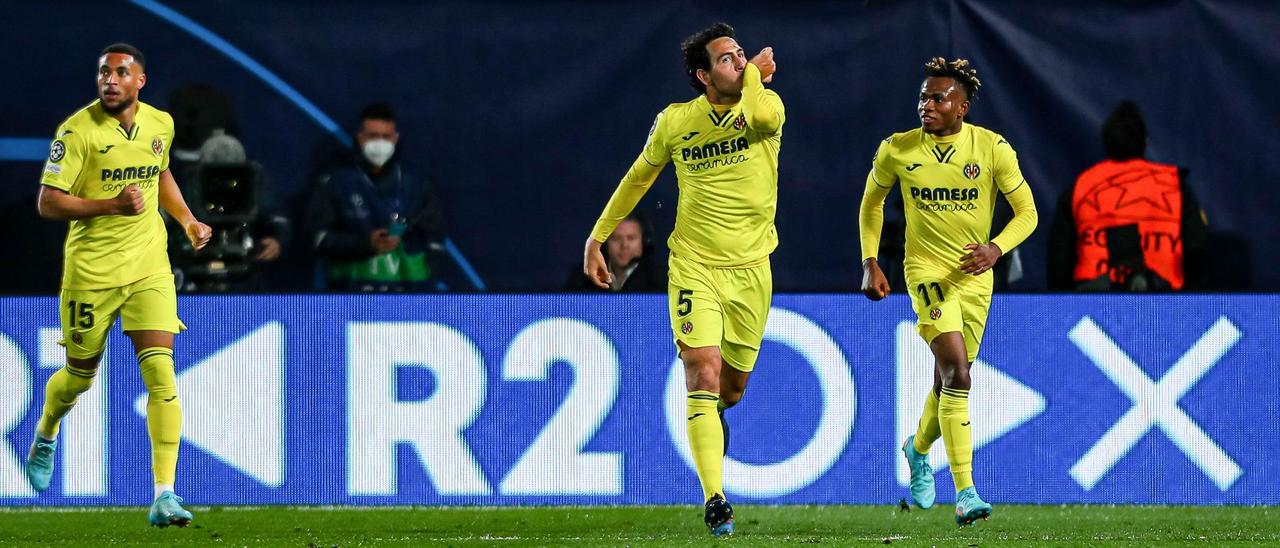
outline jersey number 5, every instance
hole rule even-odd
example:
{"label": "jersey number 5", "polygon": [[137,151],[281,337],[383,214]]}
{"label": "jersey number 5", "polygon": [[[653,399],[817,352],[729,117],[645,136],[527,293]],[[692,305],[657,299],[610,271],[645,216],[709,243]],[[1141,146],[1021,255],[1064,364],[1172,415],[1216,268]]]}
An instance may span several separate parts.
{"label": "jersey number 5", "polygon": [[693,290],[679,290],[678,294],[677,309],[677,314],[682,317],[687,315],[691,312],[692,304],[691,300],[689,298],[693,295]]}

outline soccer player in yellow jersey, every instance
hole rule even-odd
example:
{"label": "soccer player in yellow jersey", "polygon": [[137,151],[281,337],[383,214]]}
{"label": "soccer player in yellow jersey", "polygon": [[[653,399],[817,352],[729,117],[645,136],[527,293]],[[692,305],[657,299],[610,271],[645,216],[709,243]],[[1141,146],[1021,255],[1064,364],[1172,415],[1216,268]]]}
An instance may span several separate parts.
{"label": "soccer player in yellow jersey", "polygon": [[688,433],[691,451],[704,496],[704,521],[715,536],[733,533],[733,510],[723,495],[721,471],[729,432],[722,413],[741,399],[761,345],[773,290],[769,256],[776,247],[777,168],[785,112],[779,95],[763,86],[771,81],[776,68],[771,47],[765,49],[748,61],[729,24],[718,23],[689,37],[682,45],[686,72],[698,96],[688,102],[672,104],[658,114],[645,145],[609,201],[584,248],[584,273],[598,286],[608,289],[611,275],[599,248],[647,191],[667,163],[675,163],[679,192],[676,225],[669,239],[669,313],[675,342],[686,372]]}
{"label": "soccer player in yellow jersey", "polygon": [[99,99],[71,115],[58,129],[41,180],[37,211],[45,218],[71,221],[66,241],[59,308],[68,364],[53,375],[46,385],[44,406],[27,463],[27,477],[39,493],[49,488],[60,421],[93,382],[110,327],[118,316],[135,349],[148,395],[147,422],[152,449],[155,499],[148,515],[152,526],[187,525],[193,518],[173,492],[182,418],[175,381],[173,350],[174,334],[186,328],[177,316],[175,284],[166,252],[167,237],[159,206],[177,220],[196,249],[204,247],[211,235],[211,228],[195,219],[186,204],[168,167],[175,126],[169,114],[139,101],[139,91],[146,83],[144,56],[136,47],[120,43],[105,47],[97,61]]}
{"label": "soccer player in yellow jersey", "polygon": [[[972,479],[972,447],[968,409],[969,370],[979,350],[992,293],[992,269],[997,259],[1027,238],[1037,225],[1037,215],[1031,191],[1021,173],[1014,150],[1000,134],[963,122],[980,85],[976,71],[963,59],[950,62],[937,57],[925,65],[927,76],[921,87],[917,109],[922,127],[890,136],[881,143],[868,176],[859,218],[863,264],[862,290],[870,300],[880,300],[889,293],[889,285],[876,260],[883,219],[883,202],[893,186],[900,183],[906,209],[906,251],[904,273],[918,321],[917,329],[935,356],[934,384],[915,435],[907,438],[902,449],[911,467],[911,497],[922,509],[932,506],[935,496],[932,473],[926,454],[940,436],[944,441],[957,493],[956,520],[962,526],[990,516],[993,508],[979,497]],[[993,210],[1000,194],[1011,204],[1015,216],[1000,234],[990,239]]]}

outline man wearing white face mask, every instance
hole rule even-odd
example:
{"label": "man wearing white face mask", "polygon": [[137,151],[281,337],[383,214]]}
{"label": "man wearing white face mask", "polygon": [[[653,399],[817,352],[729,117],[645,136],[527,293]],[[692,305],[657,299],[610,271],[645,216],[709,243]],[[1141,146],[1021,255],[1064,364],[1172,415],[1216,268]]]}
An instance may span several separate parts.
{"label": "man wearing white face mask", "polygon": [[394,113],[388,104],[374,103],[362,109],[353,161],[322,176],[317,191],[312,194],[308,217],[313,242],[325,274],[322,288],[338,291],[420,291],[428,289],[431,270],[426,254],[443,249],[444,229],[441,209],[430,183],[403,166],[395,154],[399,137]]}

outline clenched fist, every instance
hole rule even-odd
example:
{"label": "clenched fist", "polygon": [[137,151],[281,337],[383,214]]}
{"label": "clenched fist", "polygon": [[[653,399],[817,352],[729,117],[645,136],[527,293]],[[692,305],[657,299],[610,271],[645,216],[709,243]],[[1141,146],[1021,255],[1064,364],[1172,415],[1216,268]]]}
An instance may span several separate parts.
{"label": "clenched fist", "polygon": [[866,297],[873,301],[879,301],[890,294],[890,287],[886,277],[878,265],[878,261],[874,258],[867,258],[863,264],[863,277],[861,285],[861,290]]}
{"label": "clenched fist", "polygon": [[210,239],[212,234],[211,228],[207,225],[196,220],[193,220],[184,226],[184,230],[194,249],[199,250],[206,246]]}
{"label": "clenched fist", "polygon": [[124,187],[116,197],[112,200],[116,213],[120,215],[133,216],[141,214],[144,210],[145,205],[142,192],[136,184],[131,184]]}
{"label": "clenched fist", "polygon": [[775,61],[772,47],[765,47],[762,51],[752,58],[749,62],[757,66],[761,74],[762,83],[770,83],[774,74],[777,70],[777,66]]}

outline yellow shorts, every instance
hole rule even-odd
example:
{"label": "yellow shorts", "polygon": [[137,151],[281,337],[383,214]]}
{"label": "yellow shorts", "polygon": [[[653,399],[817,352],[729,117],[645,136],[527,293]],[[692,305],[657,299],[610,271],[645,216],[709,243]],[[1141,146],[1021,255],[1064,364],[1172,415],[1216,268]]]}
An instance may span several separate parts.
{"label": "yellow shorts", "polygon": [[67,348],[67,357],[85,359],[100,355],[105,347],[108,331],[117,317],[121,317],[123,331],[153,330],[178,333],[187,328],[177,316],[176,293],[173,274],[159,273],[122,287],[94,290],[62,290],[60,300],[60,316],[64,339],[58,342]]}
{"label": "yellow shorts", "polygon": [[669,310],[674,339],[690,348],[718,346],[723,362],[743,372],[752,372],[762,341],[772,297],[772,275],[768,258],[758,265],[742,268],[714,268],[672,254],[669,261]]}
{"label": "yellow shorts", "polygon": [[917,331],[928,344],[940,334],[950,332],[962,332],[968,359],[971,363],[976,359],[983,336],[991,299],[990,293],[980,293],[965,287],[958,287],[945,278],[909,281],[908,289],[913,307],[918,317]]}

